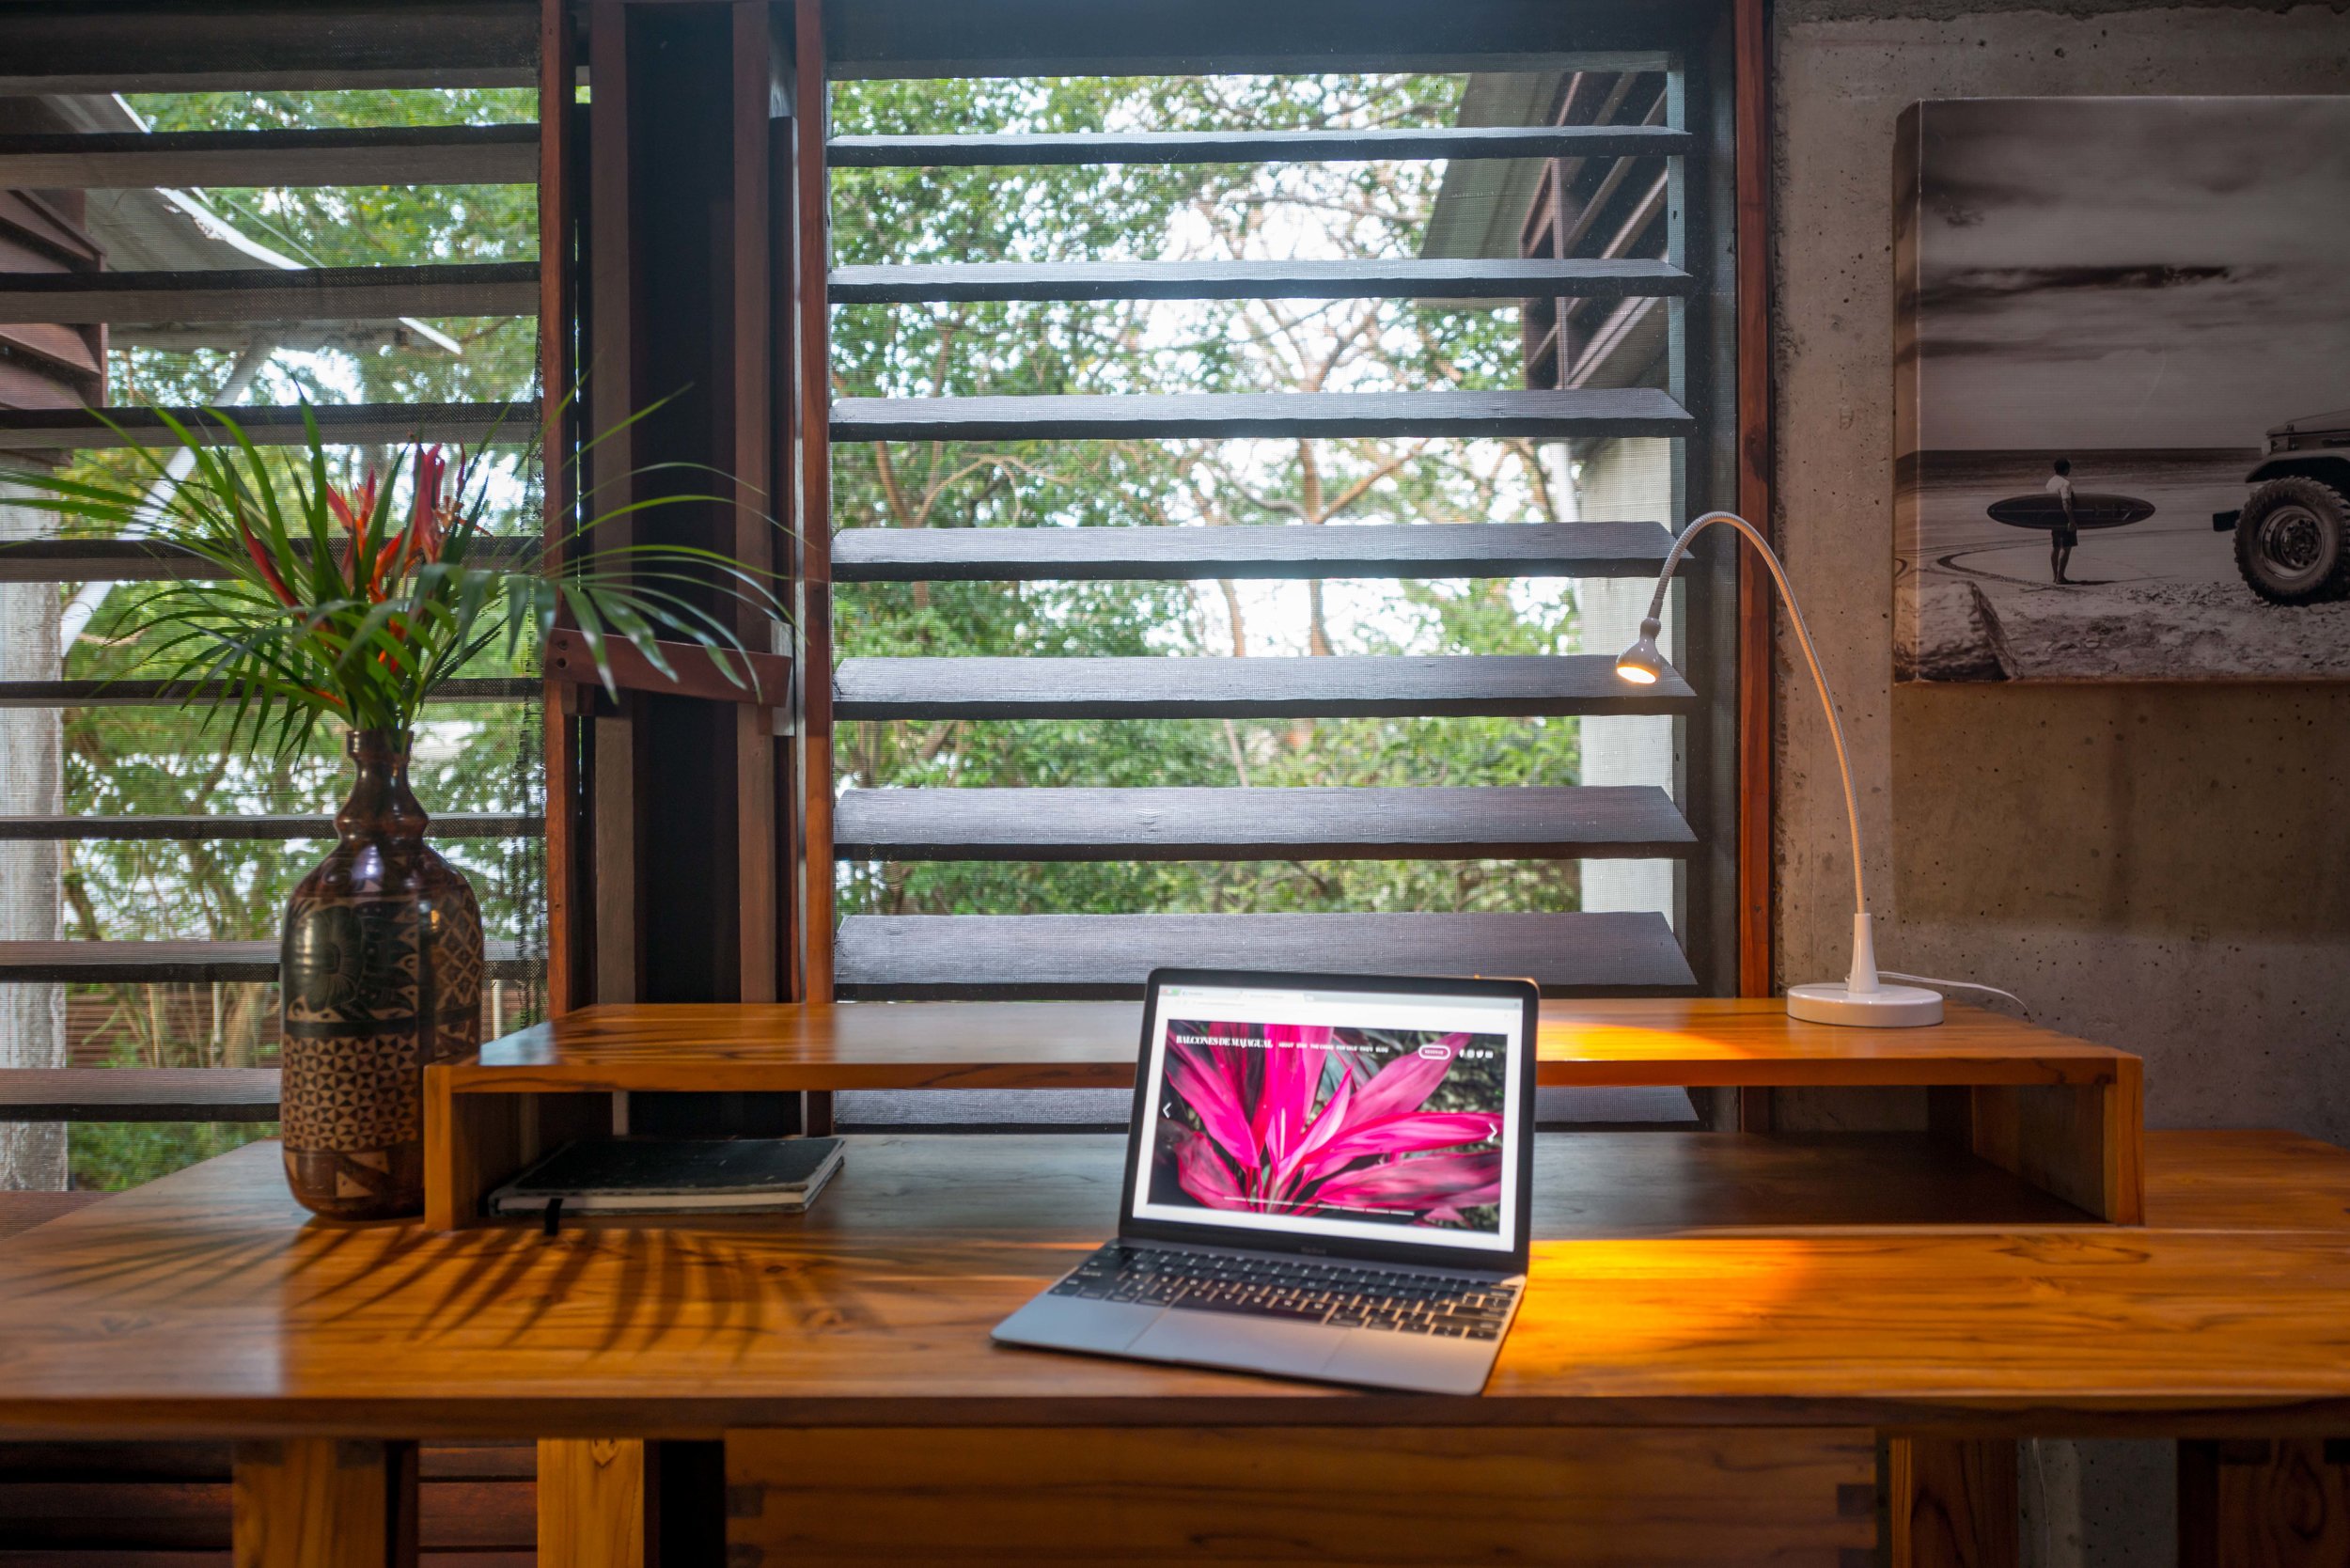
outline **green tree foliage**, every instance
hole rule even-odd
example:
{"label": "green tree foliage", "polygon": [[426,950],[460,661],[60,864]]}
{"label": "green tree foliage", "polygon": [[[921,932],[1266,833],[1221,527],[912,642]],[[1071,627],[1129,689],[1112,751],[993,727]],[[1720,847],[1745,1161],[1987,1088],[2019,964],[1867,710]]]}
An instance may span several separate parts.
{"label": "green tree foliage", "polygon": [[[1408,302],[1096,303],[853,307],[834,313],[836,395],[905,397],[1090,393],[1479,388],[1518,384],[1514,311],[1449,312]],[[883,444],[836,448],[833,519],[838,527],[1337,525],[1350,523],[1550,520],[1559,516],[1529,443],[1327,441]],[[846,170],[835,175],[835,264],[947,261],[1395,257],[1417,253],[1439,174],[1425,163],[1308,166],[1225,165]],[[1339,585],[950,583],[864,586],[839,592],[839,641],[846,655],[966,654],[1230,656],[1569,651],[1574,630],[1572,599],[1553,587],[1476,582]],[[840,769],[853,785],[1248,785],[1572,782],[1578,765],[1574,721],[1432,719],[1222,724],[1198,721],[856,723],[840,737]],[[880,913],[1568,908],[1576,901],[1574,866],[1556,863],[1074,865],[892,864],[851,868],[843,905]],[[834,88],[839,133],[1132,129],[1392,127],[1452,122],[1459,77],[860,82]]]}

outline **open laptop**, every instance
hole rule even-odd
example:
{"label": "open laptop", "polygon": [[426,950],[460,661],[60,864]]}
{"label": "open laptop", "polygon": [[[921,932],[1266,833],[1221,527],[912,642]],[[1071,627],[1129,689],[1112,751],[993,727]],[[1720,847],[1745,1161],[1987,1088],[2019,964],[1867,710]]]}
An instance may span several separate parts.
{"label": "open laptop", "polygon": [[1118,1237],[995,1329],[1002,1342],[1421,1391],[1473,1395],[1482,1388],[1522,1296],[1528,1258],[1538,990],[1529,980],[1384,978],[1164,969],[1150,976]]}

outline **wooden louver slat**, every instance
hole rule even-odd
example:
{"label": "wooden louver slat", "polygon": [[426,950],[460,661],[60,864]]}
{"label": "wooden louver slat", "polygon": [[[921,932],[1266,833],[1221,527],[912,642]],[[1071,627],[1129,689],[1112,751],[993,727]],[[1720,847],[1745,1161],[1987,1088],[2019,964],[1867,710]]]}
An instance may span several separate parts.
{"label": "wooden louver slat", "polygon": [[1088,860],[1623,857],[1677,857],[1690,854],[1695,839],[1664,790],[1647,786],[1567,787],[1003,789],[988,788],[863,789],[844,792],[837,808],[835,851],[842,859],[1084,861]]}
{"label": "wooden louver slat", "polygon": [[[279,944],[274,941],[30,941],[0,940],[0,983],[200,983],[212,981],[274,981],[279,968]],[[494,979],[525,979],[536,974],[540,961],[526,957],[515,942],[489,942],[487,972]]]}
{"label": "wooden louver slat", "polygon": [[536,262],[236,271],[0,274],[0,321],[65,323],[235,322],[386,320],[399,318],[518,317],[537,312],[538,267]]}
{"label": "wooden louver slat", "polygon": [[951,302],[1310,298],[1516,299],[1534,296],[1685,296],[1695,285],[1688,274],[1663,261],[1644,259],[1485,259],[1438,260],[1399,259],[1326,261],[994,263],[849,266],[832,272],[827,285],[836,305]]}
{"label": "wooden louver slat", "polygon": [[[218,580],[224,573],[216,564],[198,554],[160,541],[133,539],[72,540],[0,541],[0,583],[192,580]],[[538,539],[487,535],[477,539],[468,560],[518,566],[536,559],[543,547]],[[296,554],[306,559],[311,550],[308,540],[292,541]]]}
{"label": "wooden louver slat", "polygon": [[[0,681],[0,708],[180,706],[219,701],[224,690],[217,683],[118,680]],[[543,683],[533,678],[471,678],[448,681],[426,700],[437,702],[534,700],[543,694]]]}
{"label": "wooden louver slat", "polygon": [[1685,154],[1695,149],[1695,139],[1686,133],[1657,127],[1590,126],[1511,126],[1352,131],[1235,131],[840,136],[830,141],[826,153],[833,167],[1042,166],[1095,164],[1166,164],[1496,159]]}
{"label": "wooden louver slat", "polygon": [[1389,914],[1241,915],[857,916],[842,921],[838,943],[838,985],[842,997],[868,999],[1108,998],[1137,996],[1154,966],[1236,967],[1383,975],[1469,974],[1527,975],[1553,995],[1597,996],[1690,992],[1696,980],[1664,917],[1649,913],[1497,914]]}
{"label": "wooden louver slat", "polygon": [[47,189],[257,187],[285,188],[384,185],[533,183],[537,177],[538,126],[523,124],[148,133],[40,133],[0,135],[0,187]]}
{"label": "wooden louver slat", "polygon": [[836,442],[887,440],[1002,440],[1423,436],[1477,437],[1673,436],[1685,434],[1694,425],[1689,414],[1662,390],[1632,388],[1575,391],[1086,395],[840,400],[832,404],[831,435]]}
{"label": "wooden louver slat", "polygon": [[279,1118],[280,1071],[274,1068],[75,1068],[34,1069],[0,1069],[0,1121],[264,1122]]}
{"label": "wooden louver slat", "polygon": [[[531,403],[446,403],[442,404],[321,404],[311,407],[321,434],[329,444],[383,445],[415,440],[526,445],[537,436],[538,409]],[[96,450],[133,447],[174,447],[180,440],[150,407],[133,405],[91,409],[0,410],[0,451],[50,449]],[[302,445],[306,440],[301,407],[288,405],[236,407],[229,416],[256,446]],[[199,440],[214,446],[230,439],[203,408],[180,407],[166,411]]]}
{"label": "wooden louver slat", "polygon": [[[1470,524],[1183,527],[1153,525],[1096,527],[845,528],[833,539],[835,580],[844,582],[971,580],[1195,580],[1210,578],[1652,576],[1662,567],[1671,540],[1661,525],[1630,521],[1567,524]],[[0,549],[0,580],[5,580],[8,555]]]}
{"label": "wooden louver slat", "polygon": [[[234,815],[204,816],[158,814],[138,816],[55,816],[0,815],[0,841],[133,840],[211,841],[332,839],[337,831],[331,815]],[[543,819],[520,813],[452,813],[431,816],[428,833],[437,839],[536,838],[544,832]]]}
{"label": "wooden louver slat", "polygon": [[836,672],[835,708],[840,718],[1248,718],[1675,713],[1694,706],[1694,695],[1676,674],[1650,686],[1634,686],[1615,676],[1612,656],[1487,655],[1455,656],[1349,655],[1333,657],[852,658]]}

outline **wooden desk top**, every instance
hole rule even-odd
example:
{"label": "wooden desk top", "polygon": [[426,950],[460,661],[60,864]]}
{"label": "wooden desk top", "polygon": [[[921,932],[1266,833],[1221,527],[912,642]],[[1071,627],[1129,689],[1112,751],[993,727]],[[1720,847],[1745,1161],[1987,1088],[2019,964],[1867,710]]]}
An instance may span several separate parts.
{"label": "wooden desk top", "polygon": [[[2257,1232],[2056,1224],[1863,1233],[1763,1229],[1778,1184],[1849,1188],[1861,1215],[1888,1187],[1844,1155],[1741,1135],[1625,1134],[1545,1139],[1537,1208],[1540,1244],[1531,1294],[1483,1400],[1358,1395],[1233,1375],[992,1347],[987,1329],[1112,1230],[1119,1139],[1077,1137],[861,1138],[838,1180],[808,1215],[680,1230],[611,1226],[558,1235],[502,1227],[435,1235],[411,1224],[353,1228],[307,1223],[285,1192],[274,1145],[258,1144],[24,1232],[0,1252],[0,1433],[22,1435],[684,1436],[815,1422],[1252,1421],[1847,1423],[1922,1432],[2340,1433],[2350,1406],[2350,1153],[2277,1135],[2156,1135],[2150,1156],[2154,1210],[2164,1223],[2236,1222],[2289,1198],[2281,1228]],[[1752,1161],[1731,1231],[1671,1231],[1675,1171],[1716,1191],[1742,1159]],[[1588,1235],[1595,1201],[1627,1188],[1651,1205],[1642,1239]],[[2217,1137],[2219,1159],[2199,1163],[2197,1140]]]}
{"label": "wooden desk top", "polygon": [[[492,1042],[476,1058],[443,1068],[456,1092],[577,1090],[1104,1088],[1131,1087],[1141,1022],[1139,1003],[602,1004]],[[1586,1086],[1734,1086],[2108,1083],[2138,1073],[2138,1058],[1974,1008],[1953,1007],[1942,1027],[1918,1029],[1867,1029],[1802,1023],[1771,999],[1545,1000],[1539,1050],[1542,1084]]]}

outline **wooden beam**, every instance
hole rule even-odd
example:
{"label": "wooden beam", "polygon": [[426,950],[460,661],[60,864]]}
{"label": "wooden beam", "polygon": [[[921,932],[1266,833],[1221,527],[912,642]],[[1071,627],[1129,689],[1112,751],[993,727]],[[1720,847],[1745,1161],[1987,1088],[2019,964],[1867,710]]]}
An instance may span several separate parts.
{"label": "wooden beam", "polygon": [[728,1560],[744,1564],[946,1562],[990,1568],[1043,1563],[1299,1562],[1419,1568],[1505,1562],[1529,1568],[1652,1568],[1872,1561],[1876,1554],[1872,1438],[1865,1429],[1649,1429],[1552,1425],[1419,1426],[1340,1419],[1288,1426],[861,1427],[728,1434]]}
{"label": "wooden beam", "polygon": [[417,1551],[417,1450],[414,1442],[307,1437],[238,1443],[233,1465],[233,1560],[237,1568],[414,1568]]}
{"label": "wooden beam", "polygon": [[1635,388],[1565,391],[1075,395],[839,400],[832,408],[831,434],[834,441],[1062,440],[1182,438],[1445,436],[1460,437],[1684,436],[1694,423],[1687,412],[1662,390]]}
{"label": "wooden beam", "polygon": [[[1222,578],[1651,577],[1662,568],[1671,538],[1659,524],[1596,522],[1566,524],[1472,524],[1173,527],[844,528],[832,541],[836,577],[842,582],[950,580],[1194,580]],[[0,570],[8,558],[0,547]]]}
{"label": "wooden beam", "polygon": [[848,718],[1237,718],[1674,713],[1689,710],[1696,697],[1675,674],[1650,686],[1633,686],[1616,676],[1610,655],[1487,655],[1447,657],[1343,655],[1320,657],[854,658],[842,662],[835,675],[836,708]]}
{"label": "wooden beam", "polygon": [[830,143],[829,161],[833,167],[1040,166],[1096,164],[1175,164],[1504,159],[1533,157],[1683,154],[1695,149],[1694,138],[1684,133],[1651,127],[1528,126],[1360,131],[1247,131],[842,136]]}
{"label": "wooden beam", "polygon": [[1180,261],[878,265],[841,267],[831,274],[828,294],[835,305],[1078,300],[1345,299],[1367,298],[1518,300],[1535,293],[1602,297],[1686,295],[1695,282],[1686,274],[1659,260],[1633,260],[1393,259],[1207,262]]}
{"label": "wooden beam", "polygon": [[537,262],[185,272],[105,272],[84,274],[0,274],[0,321],[90,324],[377,321],[400,318],[509,317],[533,315],[539,306]]}
{"label": "wooden beam", "polygon": [[[671,668],[666,673],[634,646],[607,633],[602,649],[614,686],[625,690],[651,692],[767,708],[787,703],[791,687],[791,662],[788,657],[765,652],[715,652],[697,644],[655,639],[654,646]],[[577,686],[602,688],[604,684],[584,632],[559,627],[549,638],[544,659],[548,680]]]}
{"label": "wooden beam", "polygon": [[524,124],[154,133],[46,133],[0,135],[0,187],[44,189],[314,187],[444,184],[529,184],[538,178],[538,126]]}
{"label": "wooden beam", "polygon": [[1103,860],[1619,857],[1684,857],[1694,851],[1695,839],[1664,791],[1649,786],[1558,787],[1039,789],[940,788],[850,790],[838,799],[836,851],[842,859],[1063,861]]}

